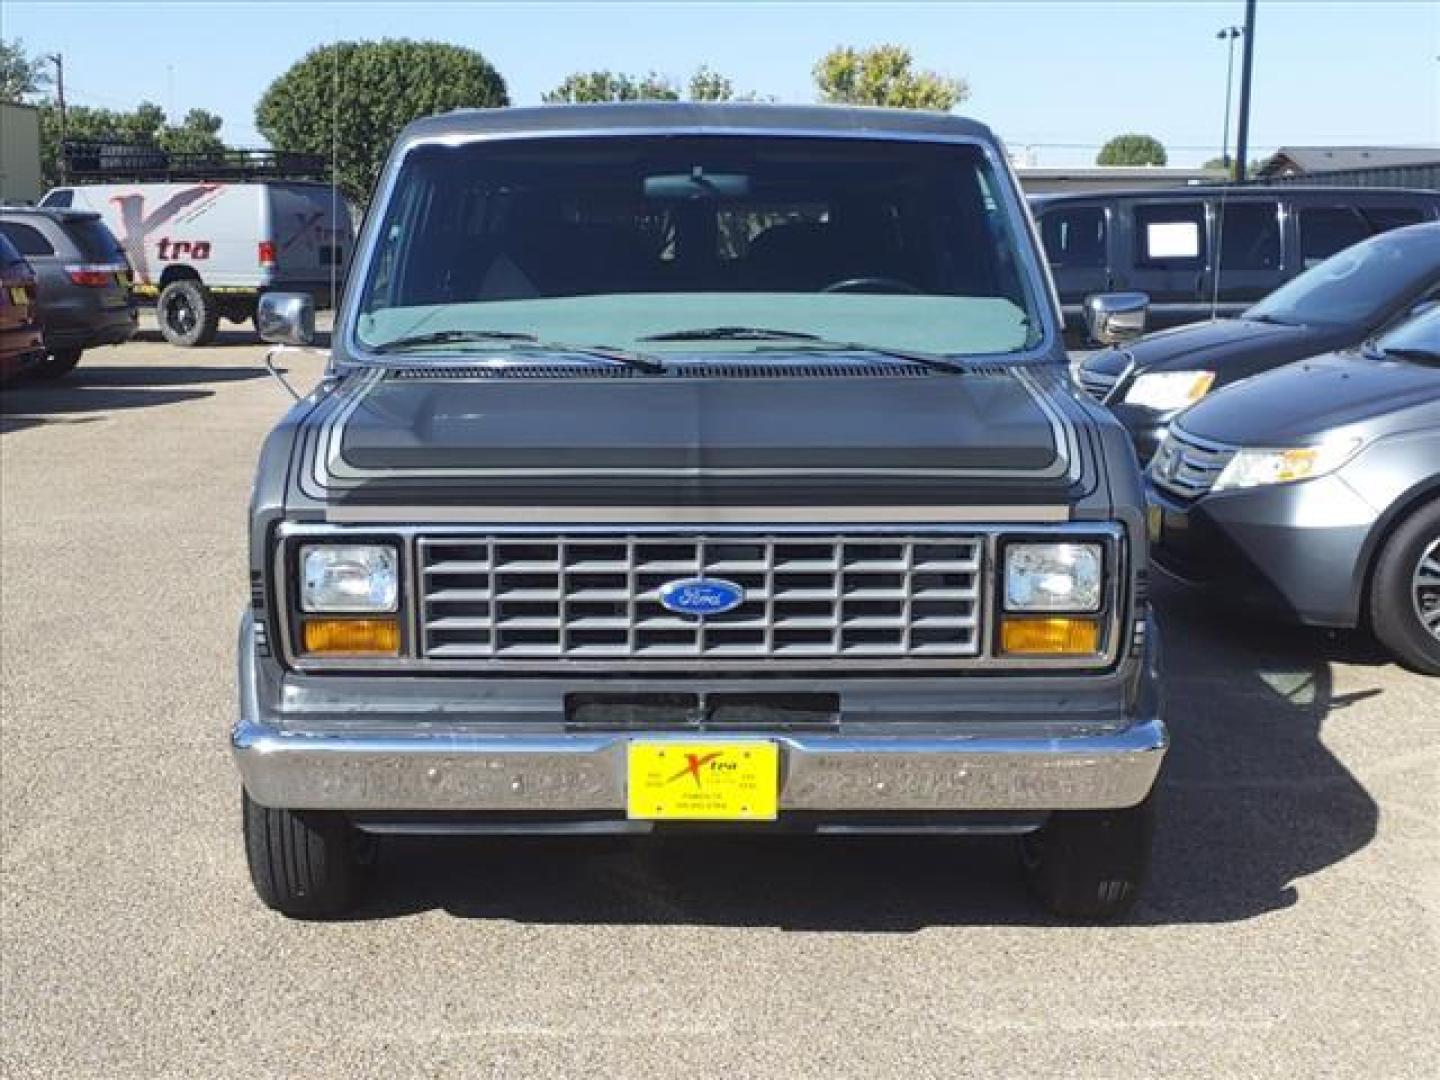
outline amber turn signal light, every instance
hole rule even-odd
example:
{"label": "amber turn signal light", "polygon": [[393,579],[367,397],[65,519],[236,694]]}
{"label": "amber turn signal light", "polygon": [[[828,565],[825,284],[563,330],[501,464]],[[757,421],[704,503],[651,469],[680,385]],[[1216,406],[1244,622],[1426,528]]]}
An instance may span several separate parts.
{"label": "amber turn signal light", "polygon": [[396,619],[336,619],[308,619],[303,622],[303,648],[307,654],[333,656],[398,656],[400,644],[400,628]]}
{"label": "amber turn signal light", "polygon": [[1093,655],[1099,651],[1100,627],[1097,619],[1064,617],[1028,618],[1005,617],[1001,627],[1001,650],[1007,654],[1055,655]]}

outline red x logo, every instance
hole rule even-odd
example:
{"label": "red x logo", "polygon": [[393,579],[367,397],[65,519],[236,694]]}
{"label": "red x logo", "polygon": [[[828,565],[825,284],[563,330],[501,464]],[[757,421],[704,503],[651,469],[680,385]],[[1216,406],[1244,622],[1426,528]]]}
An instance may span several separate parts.
{"label": "red x logo", "polygon": [[715,751],[703,755],[686,752],[685,757],[687,762],[686,766],[667,779],[664,783],[669,784],[687,775],[692,776],[697,788],[703,787],[700,776],[700,768],[722,755],[722,751]]}

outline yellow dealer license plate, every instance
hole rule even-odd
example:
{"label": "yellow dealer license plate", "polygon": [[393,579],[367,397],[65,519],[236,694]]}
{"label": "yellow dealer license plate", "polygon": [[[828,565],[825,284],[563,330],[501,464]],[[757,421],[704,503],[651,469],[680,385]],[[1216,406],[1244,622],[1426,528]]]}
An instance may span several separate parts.
{"label": "yellow dealer license plate", "polygon": [[760,741],[724,742],[634,742],[628,745],[627,813],[631,819],[674,820],[775,820],[778,811],[779,753],[777,743]]}

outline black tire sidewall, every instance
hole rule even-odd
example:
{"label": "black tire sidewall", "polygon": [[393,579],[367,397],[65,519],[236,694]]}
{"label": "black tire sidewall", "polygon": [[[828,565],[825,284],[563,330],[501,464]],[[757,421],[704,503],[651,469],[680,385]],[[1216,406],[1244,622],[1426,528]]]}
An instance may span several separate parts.
{"label": "black tire sidewall", "polygon": [[1375,568],[1370,595],[1369,611],[1371,628],[1376,637],[1405,664],[1425,674],[1440,675],[1440,643],[1424,628],[1415,612],[1411,591],[1413,572],[1422,552],[1440,535],[1440,499],[1433,499],[1411,513],[1392,529],[1383,546]]}
{"label": "black tire sidewall", "polygon": [[31,368],[27,374],[35,378],[49,380],[60,378],[70,373],[80,362],[82,355],[82,349],[70,349],[57,351],[48,355],[45,359]]}
{"label": "black tire sidewall", "polygon": [[[157,299],[156,318],[162,335],[170,344],[182,347],[192,347],[208,344],[214,339],[220,315],[219,306],[212,294],[197,280],[188,278],[171,282],[162,290]],[[182,297],[190,304],[196,315],[195,324],[186,332],[171,325],[168,319],[168,309],[176,297]]]}

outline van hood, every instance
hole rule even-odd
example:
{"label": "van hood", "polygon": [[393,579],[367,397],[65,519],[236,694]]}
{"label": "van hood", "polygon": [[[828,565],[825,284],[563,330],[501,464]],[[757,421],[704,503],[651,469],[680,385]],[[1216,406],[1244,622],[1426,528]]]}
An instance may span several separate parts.
{"label": "van hood", "polygon": [[1350,351],[1324,355],[1246,380],[1201,400],[1176,421],[1184,431],[1205,439],[1237,446],[1275,446],[1306,445],[1337,429],[1395,417],[1397,425],[1408,422],[1402,418],[1416,408],[1433,412],[1430,422],[1440,422],[1440,368],[1410,362],[1385,360]]}
{"label": "van hood", "polygon": [[304,424],[304,491],[333,505],[405,503],[441,506],[765,505],[953,504],[966,501],[1045,503],[1069,498],[1095,480],[1088,443],[1076,429],[1087,418],[1059,369],[978,367],[959,375],[898,363],[819,363],[671,363],[663,375],[585,364],[370,369],[347,377]]}

